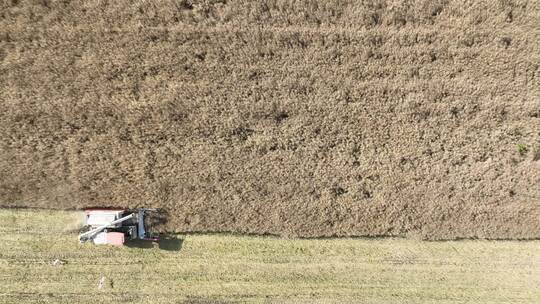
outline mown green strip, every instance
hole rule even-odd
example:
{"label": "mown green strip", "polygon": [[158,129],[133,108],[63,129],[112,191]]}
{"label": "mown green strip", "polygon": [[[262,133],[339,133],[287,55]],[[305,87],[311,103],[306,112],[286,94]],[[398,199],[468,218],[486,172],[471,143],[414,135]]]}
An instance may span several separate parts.
{"label": "mown green strip", "polygon": [[[376,303],[428,303],[432,302],[449,303],[540,303],[540,257],[540,241],[497,241],[426,242],[404,239],[364,239],[360,238],[296,240],[268,237],[221,235],[179,235],[175,237],[182,241],[180,250],[170,251],[154,248],[140,248],[97,246],[77,243],[76,230],[80,222],[80,214],[74,212],[39,210],[0,210],[0,303],[36,302],[63,303],[106,303],[112,301],[121,301],[129,303],[212,303],[221,301],[256,303],[289,302],[293,303],[306,302],[336,303],[349,302]],[[103,289],[97,289],[100,277],[105,277]],[[63,261],[62,265],[52,265],[57,258]]]}

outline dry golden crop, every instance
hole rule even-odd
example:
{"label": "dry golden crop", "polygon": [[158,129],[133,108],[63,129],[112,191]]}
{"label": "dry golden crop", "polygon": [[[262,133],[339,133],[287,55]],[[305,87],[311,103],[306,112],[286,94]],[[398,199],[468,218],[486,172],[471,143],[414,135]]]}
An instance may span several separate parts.
{"label": "dry golden crop", "polygon": [[79,208],[91,206],[149,206],[162,208],[170,214],[165,229],[179,231],[228,231],[293,236],[412,235],[435,239],[472,238],[540,238],[540,163],[534,152],[540,141],[540,25],[539,1],[436,1],[240,0],[218,1],[4,1],[0,4],[0,205],[57,208]]}

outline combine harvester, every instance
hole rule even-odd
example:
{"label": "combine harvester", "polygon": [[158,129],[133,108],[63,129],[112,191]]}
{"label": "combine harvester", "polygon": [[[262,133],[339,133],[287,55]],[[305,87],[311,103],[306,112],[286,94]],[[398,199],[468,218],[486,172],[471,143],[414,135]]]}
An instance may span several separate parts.
{"label": "combine harvester", "polygon": [[155,242],[160,239],[151,235],[147,230],[145,226],[145,217],[147,212],[156,210],[143,208],[143,209],[128,210],[124,209],[89,209],[85,210],[85,227],[89,230],[79,235],[78,239],[82,243],[91,241],[95,244],[100,244],[123,245],[125,241],[134,240],[138,240],[151,241]]}

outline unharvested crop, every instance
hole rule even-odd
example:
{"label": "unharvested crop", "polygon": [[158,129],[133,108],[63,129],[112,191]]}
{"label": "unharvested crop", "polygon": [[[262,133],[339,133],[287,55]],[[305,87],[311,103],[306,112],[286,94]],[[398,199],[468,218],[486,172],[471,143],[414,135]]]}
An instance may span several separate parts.
{"label": "unharvested crop", "polygon": [[418,235],[432,239],[471,238],[540,238],[540,163],[534,151],[515,152],[519,142],[534,147],[540,143],[539,1],[340,1],[336,0],[282,1],[93,1],[0,1],[0,205],[57,208],[81,208],[87,206],[149,206],[163,208],[169,215],[165,229],[180,231],[228,231],[296,236],[367,235]]}

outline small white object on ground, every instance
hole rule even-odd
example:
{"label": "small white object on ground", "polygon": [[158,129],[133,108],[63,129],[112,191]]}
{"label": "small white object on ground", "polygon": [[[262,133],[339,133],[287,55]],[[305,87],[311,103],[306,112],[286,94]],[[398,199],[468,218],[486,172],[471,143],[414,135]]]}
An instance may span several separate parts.
{"label": "small white object on ground", "polygon": [[103,275],[100,280],[98,285],[98,289],[103,289],[104,286],[105,278]]}
{"label": "small white object on ground", "polygon": [[55,259],[52,263],[53,266],[57,266],[66,264],[66,262],[62,260],[58,259]]}

